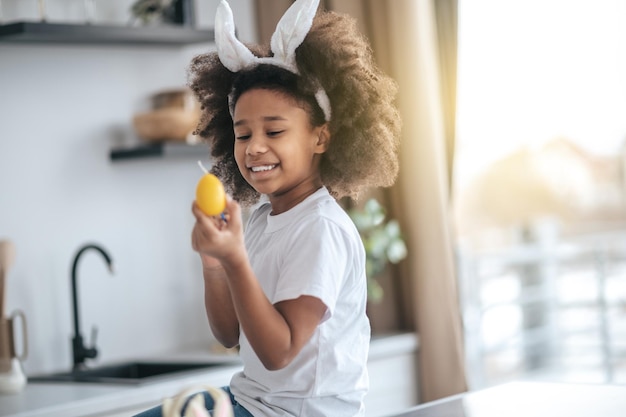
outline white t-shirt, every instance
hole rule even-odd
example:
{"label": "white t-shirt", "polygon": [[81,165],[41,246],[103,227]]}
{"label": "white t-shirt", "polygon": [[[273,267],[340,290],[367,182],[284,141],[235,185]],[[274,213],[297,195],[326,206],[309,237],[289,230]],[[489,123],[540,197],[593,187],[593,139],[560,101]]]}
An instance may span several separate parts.
{"label": "white t-shirt", "polygon": [[370,337],[370,324],[365,312],[366,298],[365,252],[358,231],[349,217],[324,187],[282,215],[270,216],[271,206],[266,203],[253,212],[248,222],[245,235],[247,250],[252,267],[266,295],[273,304],[305,295],[319,298],[328,307],[325,316],[308,342],[290,364],[283,369],[272,371],[266,369],[255,354],[243,332],[240,336],[240,353],[244,366],[243,371],[233,376],[230,387],[237,401],[256,417],[300,416],[313,417],[352,417],[364,415],[363,400],[368,388],[367,361]]}

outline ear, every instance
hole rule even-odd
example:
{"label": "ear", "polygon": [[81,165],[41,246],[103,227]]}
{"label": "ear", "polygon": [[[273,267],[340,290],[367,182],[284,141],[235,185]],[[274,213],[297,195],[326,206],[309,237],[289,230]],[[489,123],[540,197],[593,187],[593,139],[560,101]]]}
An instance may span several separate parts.
{"label": "ear", "polygon": [[315,153],[320,154],[325,153],[329,146],[331,138],[329,127],[327,122],[325,124],[317,128],[316,127],[318,138],[315,147]]}

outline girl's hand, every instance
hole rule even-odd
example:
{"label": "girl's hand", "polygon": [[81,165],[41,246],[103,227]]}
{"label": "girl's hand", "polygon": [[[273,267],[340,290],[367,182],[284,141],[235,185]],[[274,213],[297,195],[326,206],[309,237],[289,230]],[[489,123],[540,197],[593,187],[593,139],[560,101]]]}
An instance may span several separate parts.
{"label": "girl's hand", "polygon": [[200,254],[202,258],[204,268],[220,267],[223,262],[231,262],[240,255],[245,252],[240,205],[229,196],[227,196],[226,206],[224,219],[218,216],[213,217],[205,215],[200,209],[194,200],[192,207],[192,212],[196,220],[192,233],[192,248]]}

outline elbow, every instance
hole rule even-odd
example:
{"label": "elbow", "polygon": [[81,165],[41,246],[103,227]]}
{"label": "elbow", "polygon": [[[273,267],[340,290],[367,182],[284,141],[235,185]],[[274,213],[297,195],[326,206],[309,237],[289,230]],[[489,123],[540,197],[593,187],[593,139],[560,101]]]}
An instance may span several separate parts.
{"label": "elbow", "polygon": [[227,349],[233,348],[239,345],[239,333],[233,333],[231,334],[222,332],[215,328],[212,328],[212,332],[216,340]]}
{"label": "elbow", "polygon": [[237,347],[239,345],[238,340],[234,340],[220,339],[218,337],[218,341],[227,349],[229,349]]}
{"label": "elbow", "polygon": [[293,358],[286,355],[267,355],[269,356],[259,358],[265,368],[269,371],[277,371],[285,368],[291,363]]}
{"label": "elbow", "polygon": [[263,364],[265,368],[269,371],[278,371],[285,368],[288,364],[288,362],[271,362],[263,361]]}

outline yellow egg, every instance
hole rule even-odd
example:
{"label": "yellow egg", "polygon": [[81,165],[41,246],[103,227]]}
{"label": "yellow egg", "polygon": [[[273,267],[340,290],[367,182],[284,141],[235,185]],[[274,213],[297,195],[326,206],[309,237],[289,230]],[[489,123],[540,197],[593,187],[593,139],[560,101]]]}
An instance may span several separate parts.
{"label": "yellow egg", "polygon": [[206,173],[199,181],[196,188],[196,201],[201,210],[207,215],[212,216],[220,215],[224,211],[226,203],[226,197],[224,188],[220,180],[214,174]]}

